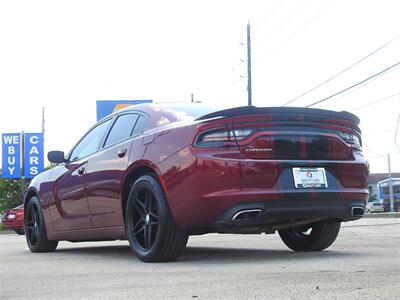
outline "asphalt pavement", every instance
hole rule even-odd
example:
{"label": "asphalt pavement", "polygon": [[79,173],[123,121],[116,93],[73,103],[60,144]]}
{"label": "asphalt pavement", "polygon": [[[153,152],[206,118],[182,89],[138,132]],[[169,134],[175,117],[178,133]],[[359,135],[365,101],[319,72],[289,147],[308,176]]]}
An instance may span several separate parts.
{"label": "asphalt pavement", "polygon": [[12,234],[0,234],[0,299],[184,299],[400,299],[400,218],[394,219],[365,219],[343,224],[338,239],[327,251],[311,253],[295,253],[286,248],[277,235],[220,235],[214,234],[191,237],[185,252],[177,262],[150,264],[141,262],[132,255],[127,241],[77,243],[61,242],[56,252],[35,254],[29,251],[25,242],[25,237]]}

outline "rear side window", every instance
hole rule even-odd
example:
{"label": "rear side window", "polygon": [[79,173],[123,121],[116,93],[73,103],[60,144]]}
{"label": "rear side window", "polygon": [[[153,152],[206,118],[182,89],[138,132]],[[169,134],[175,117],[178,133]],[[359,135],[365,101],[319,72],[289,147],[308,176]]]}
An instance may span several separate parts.
{"label": "rear side window", "polygon": [[105,147],[112,145],[128,138],[132,135],[132,132],[137,120],[139,116],[136,114],[125,114],[120,116],[119,116],[114,123],[111,129],[105,142]]}
{"label": "rear side window", "polygon": [[134,129],[132,133],[132,136],[143,133],[145,126],[147,122],[147,118],[143,116],[139,116],[139,118]]}

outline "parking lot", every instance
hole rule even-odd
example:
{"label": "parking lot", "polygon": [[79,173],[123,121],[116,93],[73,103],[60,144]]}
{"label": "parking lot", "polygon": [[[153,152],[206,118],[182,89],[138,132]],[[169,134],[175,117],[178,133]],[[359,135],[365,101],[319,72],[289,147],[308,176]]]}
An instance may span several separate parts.
{"label": "parking lot", "polygon": [[56,253],[31,254],[26,246],[24,237],[13,234],[0,234],[0,292],[2,299],[20,299],[25,298],[48,299],[74,299],[91,298],[114,299],[213,299],[218,298],[241,299],[381,299],[398,299],[400,292],[400,219],[390,219],[365,219],[350,223],[344,224],[337,240],[333,246],[327,250],[319,253],[295,253],[288,250],[280,240],[278,235],[208,235],[191,237],[184,255],[177,262],[157,264],[145,264],[136,259],[131,253],[127,241],[80,243],[61,242]]}

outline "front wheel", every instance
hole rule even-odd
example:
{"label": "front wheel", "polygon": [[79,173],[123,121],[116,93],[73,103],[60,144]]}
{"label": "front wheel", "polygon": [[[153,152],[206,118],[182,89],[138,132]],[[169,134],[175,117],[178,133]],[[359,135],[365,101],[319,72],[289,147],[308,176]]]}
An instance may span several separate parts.
{"label": "front wheel", "polygon": [[152,175],[144,175],[137,179],[131,188],[127,203],[126,214],[126,226],[127,236],[132,250],[139,259],[146,262],[159,262],[176,260],[183,252],[187,244],[188,236],[185,232],[176,225],[173,219],[161,186],[156,178]]}
{"label": "front wheel", "polygon": [[334,221],[323,221],[307,225],[303,225],[298,227],[278,231],[283,242],[291,249],[295,251],[321,251],[331,246],[337,237],[339,232],[341,223]]}
{"label": "front wheel", "polygon": [[47,233],[45,225],[42,211],[39,199],[36,197],[32,197],[29,201],[26,209],[25,216],[25,233],[27,242],[29,249],[33,252],[51,252],[55,250],[58,244],[58,241],[49,241],[47,238]]}

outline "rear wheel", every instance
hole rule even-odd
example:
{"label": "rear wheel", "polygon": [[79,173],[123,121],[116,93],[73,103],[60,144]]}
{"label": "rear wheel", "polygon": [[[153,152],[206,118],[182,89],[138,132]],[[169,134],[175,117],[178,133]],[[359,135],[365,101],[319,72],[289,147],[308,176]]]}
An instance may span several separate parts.
{"label": "rear wheel", "polygon": [[291,249],[295,251],[320,251],[325,249],[332,245],[336,238],[339,232],[341,223],[333,221],[323,221],[315,223],[309,225],[305,225],[289,229],[281,230],[280,229],[279,234],[283,242]]}
{"label": "rear wheel", "polygon": [[151,175],[145,175],[136,180],[131,189],[127,203],[126,214],[126,224],[127,236],[132,250],[139,259],[146,262],[154,262],[171,261],[175,260],[181,255],[185,248],[188,240],[188,235],[175,224],[171,214],[161,186],[155,177]]}
{"label": "rear wheel", "polygon": [[58,244],[58,241],[49,241],[47,238],[47,233],[44,221],[41,207],[39,199],[36,197],[32,197],[29,201],[26,209],[25,216],[25,228],[26,238],[29,249],[33,252],[51,252],[55,250]]}
{"label": "rear wheel", "polygon": [[24,229],[25,228],[16,228],[18,229],[14,229],[15,233],[17,233],[19,235],[24,235],[25,234]]}

